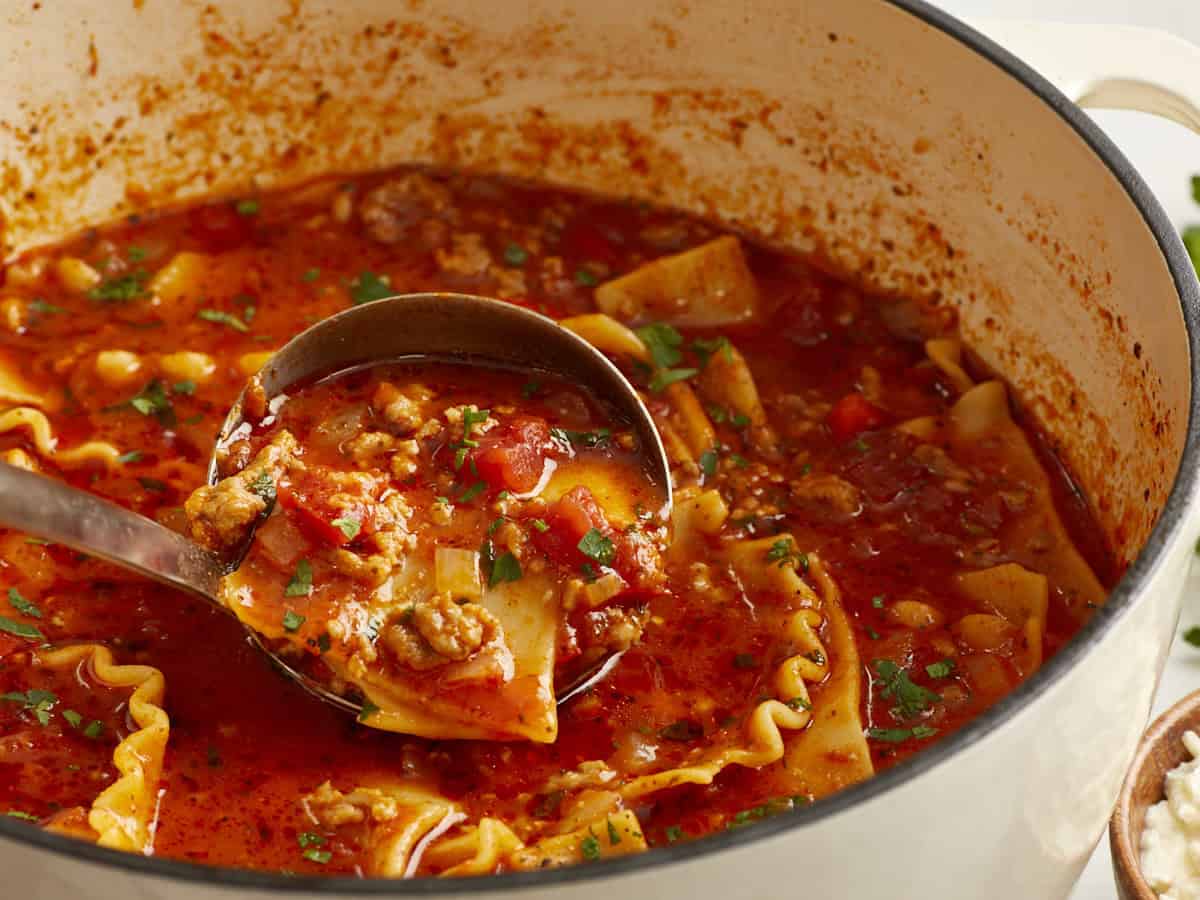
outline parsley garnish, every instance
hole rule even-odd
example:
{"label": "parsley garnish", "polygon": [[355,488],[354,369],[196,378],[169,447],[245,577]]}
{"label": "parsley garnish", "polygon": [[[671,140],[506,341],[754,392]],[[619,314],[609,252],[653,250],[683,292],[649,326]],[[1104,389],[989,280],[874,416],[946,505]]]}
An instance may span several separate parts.
{"label": "parsley garnish", "polygon": [[36,313],[46,315],[52,315],[62,313],[67,311],[63,308],[49,303],[42,298],[35,298],[29,304],[30,310]]}
{"label": "parsley garnish", "polygon": [[580,851],[583,858],[590,861],[598,860],[601,855],[601,849],[599,841],[594,835],[589,833],[580,843]]}
{"label": "parsley garnish", "polygon": [[301,280],[306,283],[312,283],[320,277],[321,272],[321,268],[311,268],[302,273]]}
{"label": "parsley garnish", "polygon": [[943,660],[926,666],[925,670],[929,677],[936,679],[949,677],[955,669],[955,664],[953,660],[949,659],[943,659]]}
{"label": "parsley garnish", "polygon": [[714,353],[720,352],[725,360],[729,362],[733,361],[731,342],[725,336],[720,336],[710,339],[697,339],[692,342],[691,348],[701,360],[701,369],[706,367]]}
{"label": "parsley garnish", "polygon": [[98,720],[92,720],[83,730],[83,735],[88,738],[93,740],[98,739],[103,736],[105,729],[104,724]]}
{"label": "parsley garnish", "polygon": [[363,270],[349,288],[352,302],[357,305],[375,301],[391,296],[394,292],[385,276],[379,276],[368,270]]}
{"label": "parsley garnish", "polygon": [[82,723],[83,715],[72,709],[66,709],[61,712],[64,719],[74,728],[79,728]]}
{"label": "parsley garnish", "polygon": [[276,497],[276,485],[274,479],[269,471],[263,470],[248,486],[249,490],[261,498],[269,505],[275,501]]}
{"label": "parsley garnish", "polygon": [[308,596],[312,590],[312,570],[311,565],[307,559],[301,559],[297,565],[295,573],[285,588],[284,597]]}
{"label": "parsley garnish", "polygon": [[347,517],[341,517],[333,520],[331,524],[342,532],[342,533],[348,540],[352,540],[357,536],[361,529],[361,523],[358,519]]}
{"label": "parsley garnish", "polygon": [[48,726],[52,710],[59,701],[57,696],[52,692],[39,689],[30,689],[24,692],[10,692],[0,695],[0,700],[20,704],[23,710],[31,711],[42,726]]}
{"label": "parsley garnish", "polygon": [[881,687],[882,696],[896,700],[896,706],[892,708],[892,714],[899,719],[912,719],[931,705],[942,700],[940,695],[911,681],[906,670],[890,660],[878,659],[871,664],[878,678],[877,682]]}
{"label": "parsley garnish", "polygon": [[308,849],[303,851],[302,856],[306,859],[315,863],[323,865],[328,863],[332,857],[332,853],[326,850]]}
{"label": "parsley garnish", "polygon": [[810,701],[801,696],[797,696],[785,701],[785,705],[797,711],[801,710],[808,711],[812,711],[812,706]]}
{"label": "parsley garnish", "polygon": [[885,595],[877,595],[872,598],[871,603],[874,608],[879,609],[883,609],[885,605]]}
{"label": "parsley garnish", "polygon": [[764,819],[793,808],[807,799],[798,802],[797,798],[773,798],[757,806],[737,812],[727,824],[726,828],[737,828],[758,820]]}
{"label": "parsley garnish", "polygon": [[588,287],[595,287],[599,282],[598,277],[588,269],[582,267],[577,269],[574,275],[575,282],[581,286]]}
{"label": "parsley garnish", "polygon": [[381,708],[368,699],[363,699],[360,712],[358,716],[358,721],[363,722],[367,721],[371,716],[380,711]]}
{"label": "parsley garnish", "polygon": [[536,518],[531,520],[531,524],[534,529],[540,533],[546,533],[549,529],[549,525],[542,519]]}
{"label": "parsley garnish", "polygon": [[680,719],[660,729],[658,733],[659,737],[668,740],[682,742],[690,742],[703,737],[703,729],[698,723],[685,719]]}
{"label": "parsley garnish", "polygon": [[666,826],[664,832],[668,843],[676,843],[683,835],[683,831],[681,827],[677,825]]}
{"label": "parsley garnish", "polygon": [[260,206],[259,201],[252,199],[242,199],[235,202],[234,208],[238,215],[248,217],[257,215],[260,211]]}
{"label": "parsley garnish", "polygon": [[552,438],[565,445],[575,445],[587,448],[605,447],[611,439],[611,428],[601,428],[595,431],[577,431],[553,427],[550,431]]}
{"label": "parsley garnish", "polygon": [[712,477],[717,473],[718,457],[716,449],[708,449],[701,454],[699,460],[699,464],[702,471],[706,477]]}
{"label": "parsley garnish", "polygon": [[148,276],[146,272],[140,270],[106,280],[88,291],[88,299],[107,302],[126,302],[146,296],[144,284]]}
{"label": "parsley garnish", "polygon": [[607,829],[610,845],[615,845],[621,843],[621,838],[617,829],[613,824],[610,819],[606,819]]}
{"label": "parsley garnish", "polygon": [[121,455],[117,459],[120,464],[127,464],[139,462],[143,457],[142,451],[134,450]]}
{"label": "parsley garnish", "polygon": [[463,503],[469,502],[483,493],[487,486],[485,482],[480,480],[475,482],[462,493],[458,498],[458,502]]}
{"label": "parsley garnish", "polygon": [[13,818],[36,823],[41,821],[38,817],[18,810],[10,810],[5,812],[6,816]]}
{"label": "parsley garnish", "polygon": [[798,570],[808,572],[808,558],[806,554],[796,550],[792,537],[784,537],[773,542],[767,553],[767,560],[776,563],[781,568],[791,565]]}
{"label": "parsley garnish", "polygon": [[522,577],[522,571],[519,562],[511,552],[505,552],[496,558],[493,564],[489,581],[489,586],[494,587],[501,583],[517,581]]}
{"label": "parsley garnish", "polygon": [[153,379],[144,386],[140,392],[128,401],[128,406],[144,416],[157,418],[162,427],[171,427],[176,424],[176,416],[171,402],[160,380]]}
{"label": "parsley garnish", "polygon": [[4,616],[0,616],[0,631],[31,640],[45,640],[43,633],[35,626],[15,621]]}
{"label": "parsley garnish", "polygon": [[581,552],[601,565],[610,565],[615,555],[615,551],[612,541],[593,526],[578,543],[577,547]]}
{"label": "parsley garnish", "polygon": [[326,842],[324,837],[314,832],[302,832],[297,837],[297,841],[301,849],[323,846]]}
{"label": "parsley garnish", "polygon": [[188,396],[193,395],[197,387],[196,383],[191,380],[183,380],[172,384],[172,393]]}
{"label": "parsley garnish", "polygon": [[653,373],[650,384],[651,391],[660,392],[671,384],[691,377],[697,374],[699,370],[695,368],[674,368],[682,359],[680,348],[684,340],[676,329],[666,323],[652,323],[636,330],[636,334],[646,347],[653,362]]}
{"label": "parsley garnish", "polygon": [[226,325],[238,332],[245,333],[249,331],[249,327],[242,319],[237,316],[227,312],[207,308],[198,310],[197,317],[205,321],[213,323]]}
{"label": "parsley garnish", "polygon": [[285,611],[282,621],[282,625],[285,631],[292,633],[296,632],[303,624],[306,620],[306,617],[295,612],[289,609]]}
{"label": "parsley garnish", "polygon": [[148,251],[143,247],[134,245],[127,248],[126,257],[129,261],[134,263],[143,261],[148,255]]}
{"label": "parsley garnish", "polygon": [[662,391],[671,384],[691,378],[699,372],[694,368],[678,368],[676,369],[660,369],[654,372],[649,386],[652,391],[657,393]]}
{"label": "parsley garnish", "polygon": [[512,267],[522,267],[528,259],[529,254],[525,249],[518,244],[510,242],[504,250],[503,257],[506,264]]}
{"label": "parsley garnish", "polygon": [[937,729],[926,726],[916,726],[910,729],[899,729],[871,728],[866,731],[866,736],[871,739],[889,743],[900,743],[911,738],[924,739],[931,737],[937,733]]}
{"label": "parsley garnish", "polygon": [[17,588],[13,587],[8,589],[8,599],[13,608],[22,614],[36,618],[41,618],[42,614],[39,608],[27,599],[21,595]]}

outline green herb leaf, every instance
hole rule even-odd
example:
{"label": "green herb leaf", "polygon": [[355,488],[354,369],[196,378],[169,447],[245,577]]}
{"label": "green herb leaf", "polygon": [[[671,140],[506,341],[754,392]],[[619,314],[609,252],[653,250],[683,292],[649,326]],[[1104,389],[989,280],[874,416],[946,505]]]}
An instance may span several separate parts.
{"label": "green herb leaf", "polygon": [[530,523],[533,528],[540,533],[544,533],[549,530],[549,526],[543,519],[535,518]]}
{"label": "green herb leaf", "polygon": [[866,731],[866,736],[873,740],[889,743],[901,743],[911,738],[924,739],[931,737],[937,733],[937,729],[926,726],[917,726],[911,729],[883,728],[871,728]]}
{"label": "green herb leaf", "polygon": [[699,460],[699,464],[702,471],[706,477],[712,477],[717,473],[718,459],[718,455],[715,449],[708,449],[701,454]]}
{"label": "green herb leaf", "polygon": [[35,626],[16,621],[0,615],[0,630],[7,633],[30,640],[45,640],[43,633]]}
{"label": "green herb leaf", "polygon": [[661,392],[671,384],[689,379],[697,374],[699,370],[694,368],[679,368],[675,369],[659,369],[654,372],[649,385],[651,391],[657,393]]}
{"label": "green herb leaf", "polygon": [[645,346],[657,368],[668,369],[678,364],[682,359],[680,348],[683,342],[682,335],[671,325],[664,323],[652,323],[636,329],[636,334]]}
{"label": "green herb leaf", "polygon": [[123,454],[118,457],[118,462],[122,464],[127,464],[139,462],[143,458],[143,454],[141,451],[135,450]]}
{"label": "green herb leaf", "polygon": [[51,713],[59,698],[52,692],[40,689],[30,689],[24,692],[11,692],[0,695],[0,700],[20,704],[23,710],[33,712],[36,719],[43,727],[49,724]]}
{"label": "green herb leaf", "polygon": [[574,275],[575,282],[581,286],[588,287],[594,287],[599,283],[599,279],[593,272],[586,268],[581,267],[577,269]]}
{"label": "green herb leaf", "polygon": [[943,660],[926,666],[925,669],[928,676],[935,679],[939,679],[949,677],[955,669],[955,662],[950,659],[943,659]]}
{"label": "green herb leaf", "polygon": [[606,819],[607,829],[610,845],[615,845],[621,843],[621,838],[619,832],[610,819]]}
{"label": "green herb leaf", "polygon": [[276,485],[273,477],[269,471],[264,470],[250,483],[248,487],[251,492],[257,495],[261,498],[269,505],[275,501],[276,497]]}
{"label": "green herb leaf", "polygon": [[96,740],[103,736],[105,732],[105,726],[100,720],[92,720],[83,730],[83,735],[90,739]]}
{"label": "green herb leaf", "polygon": [[395,293],[386,279],[368,270],[363,270],[349,288],[352,302],[357,305],[375,301],[391,296]]}
{"label": "green herb leaf", "polygon": [[885,595],[876,595],[871,599],[872,606],[877,609],[883,609],[885,605]]}
{"label": "green herb leaf", "polygon": [[242,319],[237,316],[227,312],[207,308],[198,310],[197,317],[203,320],[213,323],[226,325],[238,332],[245,333],[249,331],[249,327]]}
{"label": "green herb leaf", "polygon": [[127,302],[146,296],[145,284],[148,274],[140,270],[120,276],[108,279],[88,291],[88,297],[94,301],[111,302]]}
{"label": "green herb leaf", "polygon": [[590,861],[598,860],[601,856],[601,847],[598,839],[593,834],[589,834],[582,839],[580,845],[580,851],[583,859]]}
{"label": "green herb leaf", "polygon": [[148,251],[143,247],[135,245],[130,245],[126,251],[126,257],[128,261],[136,263],[144,260],[148,255]]}
{"label": "green herb leaf", "polygon": [[494,560],[489,581],[489,586],[494,587],[501,583],[517,581],[522,577],[522,571],[519,562],[511,552],[505,552]]}
{"label": "green herb leaf", "polygon": [[331,524],[335,527],[339,529],[348,540],[353,540],[359,533],[361,529],[361,523],[358,519],[347,517],[341,517],[333,520]]}
{"label": "green herb leaf", "polygon": [[306,559],[301,559],[297,565],[295,572],[285,589],[284,596],[289,597],[308,596],[312,590],[312,579],[313,575],[310,562]]}
{"label": "green herb leaf", "polygon": [[21,594],[17,588],[13,587],[8,589],[8,599],[13,608],[22,614],[36,618],[42,618],[42,614],[39,608]]}
{"label": "green herb leaf", "polygon": [[682,742],[692,742],[704,736],[703,728],[696,722],[685,719],[680,719],[660,729],[658,733],[659,737],[668,740]]}
{"label": "green herb leaf", "polygon": [[899,719],[911,719],[942,699],[940,695],[911,681],[906,670],[890,660],[877,658],[872,664],[883,697],[896,700],[896,706],[892,708],[892,714]]}
{"label": "green herb leaf", "polygon": [[312,862],[323,865],[328,863],[332,857],[332,853],[326,850],[308,849],[303,851],[302,856],[306,859]]}
{"label": "green herb leaf", "polygon": [[380,711],[378,706],[368,699],[363,699],[360,712],[357,718],[361,722],[365,722],[369,720],[371,716]]}
{"label": "green herb leaf", "polygon": [[611,540],[605,536],[593,526],[578,543],[577,547],[584,555],[594,560],[601,565],[607,565],[611,563],[615,555],[615,549]]}
{"label": "green herb leaf", "polygon": [[529,254],[525,249],[518,244],[510,242],[504,250],[503,257],[506,264],[512,267],[522,267],[527,262]]}
{"label": "green herb leaf", "polygon": [[50,304],[42,298],[34,298],[29,304],[29,308],[32,312],[44,315],[53,315],[65,312],[64,308]]}
{"label": "green herb leaf", "polygon": [[189,396],[195,393],[197,386],[195,382],[191,380],[183,380],[172,384],[172,393]]}
{"label": "green herb leaf", "polygon": [[292,633],[296,632],[303,624],[306,620],[306,617],[295,612],[289,609],[285,611],[282,620],[282,625],[285,631]]}
{"label": "green herb leaf", "polygon": [[719,336],[711,339],[697,339],[692,342],[691,348],[701,360],[701,368],[706,368],[713,354],[719,352],[727,362],[733,362],[732,343],[725,336]]}
{"label": "green herb leaf", "polygon": [[321,274],[321,268],[311,268],[302,273],[301,280],[306,283],[311,283],[317,280]]}
{"label": "green herb leaf", "polygon": [[459,496],[458,502],[463,503],[469,502],[477,497],[486,490],[487,484],[482,481],[476,481]]}
{"label": "green herb leaf", "polygon": [[601,428],[595,431],[576,431],[554,427],[550,429],[551,437],[563,444],[591,448],[607,446],[611,438],[611,428]]}
{"label": "green herb leaf", "polygon": [[768,561],[774,562],[781,568],[789,566],[803,572],[808,572],[808,555],[799,551],[795,546],[793,539],[789,536],[774,541],[768,551],[766,557]]}
{"label": "green herb leaf", "polygon": [[246,198],[236,201],[234,208],[238,215],[248,217],[259,215],[260,209],[260,204],[258,200]]}
{"label": "green herb leaf", "polygon": [[300,848],[318,847],[322,846],[326,843],[326,839],[322,836],[314,832],[302,832],[297,837],[297,841]]}
{"label": "green herb leaf", "polygon": [[61,712],[63,717],[73,728],[79,728],[82,723],[83,715],[72,709],[66,709]]}
{"label": "green herb leaf", "polygon": [[172,404],[161,382],[157,379],[153,379],[144,386],[140,392],[128,401],[128,406],[144,416],[157,418],[162,427],[173,427],[176,423],[176,418]]}
{"label": "green herb leaf", "polygon": [[811,702],[805,698],[800,696],[796,696],[786,701],[785,704],[794,710],[812,711],[812,707]]}
{"label": "green herb leaf", "polygon": [[41,821],[38,817],[19,810],[10,810],[5,812],[5,816],[13,818],[36,823]]}
{"label": "green herb leaf", "polygon": [[681,827],[677,825],[670,825],[663,830],[668,843],[676,843],[683,835],[683,831]]}

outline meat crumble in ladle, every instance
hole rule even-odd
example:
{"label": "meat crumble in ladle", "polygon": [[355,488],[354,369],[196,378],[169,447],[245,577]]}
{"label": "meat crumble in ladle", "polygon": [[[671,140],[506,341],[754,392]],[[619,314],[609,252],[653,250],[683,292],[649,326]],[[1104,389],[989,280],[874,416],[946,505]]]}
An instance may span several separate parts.
{"label": "meat crumble in ladle", "polygon": [[[583,339],[539,313],[493,299],[459,294],[428,293],[396,296],[349,309],[308,328],[280,349],[238,398],[223,425],[208,468],[210,486],[219,479],[218,453],[244,424],[243,411],[250,391],[260,403],[282,395],[292,386],[357,367],[416,356],[553,375],[580,386],[604,401],[633,432],[646,478],[664,500],[657,514],[668,522],[672,500],[669,463],[654,421],[634,388],[611,361]],[[0,462],[0,524],[78,550],[200,596],[227,612],[217,598],[221,579],[237,567],[250,541],[241,542],[241,554],[217,555],[163,525],[59,481]],[[332,690],[266,647],[253,630],[246,628],[253,641],[286,674],[320,699],[357,713],[362,705]],[[614,660],[610,655],[568,685],[555,685],[560,704],[611,670]]]}

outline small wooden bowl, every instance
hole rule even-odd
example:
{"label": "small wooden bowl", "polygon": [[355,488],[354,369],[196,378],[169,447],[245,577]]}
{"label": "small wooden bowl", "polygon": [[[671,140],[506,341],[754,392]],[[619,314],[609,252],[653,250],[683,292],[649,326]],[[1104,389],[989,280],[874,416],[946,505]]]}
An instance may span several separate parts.
{"label": "small wooden bowl", "polygon": [[1142,875],[1140,865],[1140,841],[1147,809],[1164,798],[1164,778],[1168,772],[1191,757],[1182,744],[1182,735],[1189,730],[1200,732],[1200,690],[1186,696],[1156,719],[1143,736],[1120,792],[1110,824],[1110,851],[1119,900],[1156,900],[1157,896]]}

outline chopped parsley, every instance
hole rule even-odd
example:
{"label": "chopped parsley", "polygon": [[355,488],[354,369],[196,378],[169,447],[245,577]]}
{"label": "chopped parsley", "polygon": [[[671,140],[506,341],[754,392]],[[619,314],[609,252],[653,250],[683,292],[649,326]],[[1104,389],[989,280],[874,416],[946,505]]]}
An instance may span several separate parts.
{"label": "chopped parsley", "polygon": [[241,216],[249,217],[258,215],[260,211],[260,205],[259,200],[248,198],[236,201],[234,208],[237,214]]}
{"label": "chopped parsley", "polygon": [[261,498],[269,505],[275,501],[276,497],[276,485],[274,479],[269,471],[263,470],[249,485],[249,490]]}
{"label": "chopped parsley", "polygon": [[544,533],[549,530],[549,526],[543,519],[535,518],[530,523],[533,528],[540,533]]}
{"label": "chopped parsley", "polygon": [[885,605],[885,595],[877,595],[871,598],[871,602],[872,606],[877,609],[883,609]]}
{"label": "chopped parsley", "polygon": [[902,720],[914,718],[934,703],[938,702],[942,699],[940,695],[911,681],[906,670],[889,659],[875,659],[872,664],[883,697],[895,700],[896,704],[891,711],[894,717]]}
{"label": "chopped parsley", "polygon": [[708,449],[701,454],[699,460],[699,464],[702,471],[706,477],[712,477],[716,474],[718,462],[718,457],[716,449]]}
{"label": "chopped parsley", "polygon": [[789,797],[787,798],[773,798],[757,806],[737,812],[726,824],[727,829],[740,827],[792,809],[807,802],[807,798],[799,797]]}
{"label": "chopped parsley", "polygon": [[301,276],[301,280],[306,283],[311,283],[317,280],[321,274],[321,269],[316,267],[306,270]]}
{"label": "chopped parsley", "polygon": [[599,841],[594,835],[590,833],[582,839],[580,845],[580,851],[583,859],[590,861],[594,861],[599,859],[601,855],[601,849]]}
{"label": "chopped parsley", "polygon": [[525,248],[515,243],[509,243],[506,247],[503,253],[503,257],[506,264],[512,267],[522,267],[527,262],[529,255]]}
{"label": "chopped parsley", "polygon": [[368,270],[363,270],[350,286],[350,294],[353,304],[358,305],[379,300],[391,296],[394,292],[385,276],[379,276]]}
{"label": "chopped parsley", "polygon": [[653,392],[658,393],[662,391],[667,387],[677,382],[686,380],[697,374],[699,370],[694,368],[678,368],[674,369],[660,369],[655,371],[651,379],[650,388]]}
{"label": "chopped parsley", "polygon": [[692,742],[704,736],[703,728],[696,722],[685,719],[680,719],[660,729],[658,734],[662,739],[680,742]]}
{"label": "chopped parsley", "polygon": [[63,308],[49,303],[42,298],[35,298],[29,304],[29,309],[33,312],[44,315],[52,315],[62,313],[67,311]]}
{"label": "chopped parsley", "polygon": [[621,843],[621,838],[618,830],[612,823],[611,819],[606,819],[607,831],[610,845],[615,845]]}
{"label": "chopped parsley", "polygon": [[43,726],[47,726],[50,722],[51,712],[59,701],[57,695],[50,691],[38,689],[30,689],[24,692],[11,692],[0,694],[0,700],[21,705],[22,710],[32,712],[37,721]]}
{"label": "chopped parsley", "polygon": [[61,712],[63,718],[74,728],[79,728],[82,723],[83,718],[81,714],[72,709],[66,709]]}
{"label": "chopped parsley", "polygon": [[172,384],[172,393],[188,396],[193,395],[197,387],[196,383],[191,380],[183,380]]}
{"label": "chopped parsley", "polygon": [[146,296],[145,283],[148,276],[146,272],[140,270],[106,280],[89,290],[87,296],[94,301],[109,302],[127,302]]}
{"label": "chopped parsley", "polygon": [[677,825],[672,825],[665,828],[664,833],[668,843],[674,843],[681,839],[683,835],[683,829]]}
{"label": "chopped parsley", "polygon": [[866,736],[873,740],[889,743],[901,743],[911,738],[926,739],[936,734],[938,730],[932,727],[919,725],[910,729],[888,728],[871,728],[866,730]]}
{"label": "chopped parsley", "polygon": [[464,491],[458,498],[458,502],[463,503],[469,502],[477,497],[485,491],[487,486],[485,481],[480,480],[475,482]]}
{"label": "chopped parsley", "polygon": [[695,368],[674,368],[682,359],[681,347],[684,339],[675,328],[665,323],[652,323],[636,330],[636,334],[646,347],[653,362],[653,372],[649,388],[655,392],[660,392],[671,384],[693,377],[699,370]]}
{"label": "chopped parsley", "polygon": [[768,551],[766,557],[768,561],[775,562],[779,568],[790,566],[801,571],[808,572],[808,558],[806,554],[796,549],[793,539],[789,536],[774,541]]}
{"label": "chopped parsley", "polygon": [[282,621],[282,625],[285,631],[292,633],[296,632],[303,624],[306,620],[306,617],[295,612],[289,609],[285,611]]}
{"label": "chopped parsley", "polygon": [[157,418],[160,424],[167,428],[176,425],[176,416],[171,401],[159,379],[153,379],[144,386],[140,392],[128,401],[128,406],[144,416]]}
{"label": "chopped parsley", "polygon": [[496,558],[492,565],[489,586],[494,587],[502,583],[517,581],[522,577],[522,571],[519,562],[511,552],[505,552]]}
{"label": "chopped parsley", "polygon": [[365,722],[372,716],[380,711],[381,708],[368,699],[362,701],[361,709],[357,718],[361,722]]}
{"label": "chopped parsley", "polygon": [[295,572],[285,588],[284,597],[308,596],[312,590],[312,570],[311,565],[307,559],[301,559],[297,565]]}
{"label": "chopped parsley", "polygon": [[324,837],[314,832],[301,832],[297,837],[297,842],[301,849],[305,849],[311,847],[318,847],[323,846],[326,842]]}
{"label": "chopped parsley", "polygon": [[740,413],[733,413],[730,418],[730,423],[736,428],[741,429],[747,427],[751,422],[750,416]]}
{"label": "chopped parsley", "polygon": [[36,626],[16,621],[0,615],[0,631],[31,640],[45,640],[44,635]]}
{"label": "chopped parsley", "polygon": [[38,817],[19,810],[10,810],[5,812],[5,816],[13,818],[36,823],[41,821]]}
{"label": "chopped parsley", "polygon": [[148,255],[146,248],[137,245],[133,245],[127,248],[126,257],[129,261],[134,263],[143,261]]}
{"label": "chopped parsley", "polygon": [[573,445],[588,448],[605,447],[611,439],[611,428],[601,428],[595,431],[577,431],[554,427],[550,431],[551,437],[565,445]]}
{"label": "chopped parsley", "polygon": [[692,342],[691,348],[700,359],[702,369],[707,366],[713,354],[720,352],[723,358],[729,362],[733,361],[731,342],[725,336],[720,336],[710,339],[697,339]]}
{"label": "chopped parsley", "polygon": [[361,529],[361,523],[357,518],[343,517],[339,517],[330,523],[345,536],[347,540],[353,540],[359,533]]}
{"label": "chopped parsley", "polygon": [[118,463],[125,464],[135,463],[142,460],[143,454],[141,451],[135,450],[120,455],[117,459]]}
{"label": "chopped parsley", "polygon": [[930,678],[939,679],[949,677],[955,669],[955,664],[953,660],[949,659],[944,659],[938,662],[930,664],[925,667],[926,672]]}
{"label": "chopped parsley", "polygon": [[105,731],[105,727],[103,723],[98,720],[92,720],[83,730],[83,735],[88,738],[94,740],[98,739],[104,735]]}
{"label": "chopped parsley", "polygon": [[328,863],[332,857],[332,853],[327,850],[320,850],[311,848],[303,851],[302,855],[305,859],[315,863],[323,865]]}
{"label": "chopped parsley", "polygon": [[208,322],[225,325],[241,333],[249,332],[249,326],[239,317],[230,313],[218,310],[205,308],[197,311],[198,318]]}
{"label": "chopped parsley", "polygon": [[577,547],[583,554],[601,565],[607,565],[611,563],[615,555],[615,549],[611,540],[593,526],[578,543]]}
{"label": "chopped parsley", "polygon": [[577,269],[574,275],[575,282],[581,286],[586,287],[595,287],[599,282],[598,277],[589,269],[582,267]]}
{"label": "chopped parsley", "polygon": [[41,618],[42,614],[39,608],[21,594],[17,588],[13,587],[8,590],[8,600],[15,610],[25,615],[35,618]]}
{"label": "chopped parsley", "polygon": [[785,705],[796,711],[811,711],[812,707],[811,702],[802,696],[797,696],[785,701]]}

